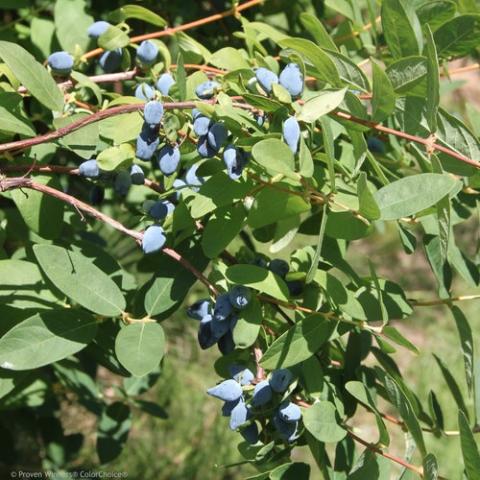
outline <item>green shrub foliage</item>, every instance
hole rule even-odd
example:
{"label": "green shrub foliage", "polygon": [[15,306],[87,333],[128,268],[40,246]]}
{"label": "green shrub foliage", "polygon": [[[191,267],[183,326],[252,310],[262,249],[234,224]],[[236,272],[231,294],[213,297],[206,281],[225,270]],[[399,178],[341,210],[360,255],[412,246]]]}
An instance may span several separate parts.
{"label": "green shrub foliage", "polygon": [[[471,480],[480,478],[480,458],[475,439],[479,408],[472,330],[459,302],[463,294],[452,287],[457,276],[472,289],[480,283],[478,261],[456,243],[461,224],[476,221],[480,181],[479,116],[473,106],[448,112],[439,101],[455,80],[452,59],[473,59],[480,42],[480,9],[474,1],[387,0],[203,2],[149,2],[145,5],[64,0],[50,1],[3,2],[5,23],[0,30],[0,284],[0,398],[4,462],[13,461],[14,433],[4,426],[27,407],[33,436],[42,437],[45,467],[64,469],[77,457],[82,441],[64,433],[56,416],[67,397],[98,417],[97,451],[99,464],[112,462],[127,446],[132,417],[138,409],[163,418],[164,409],[140,398],[158,379],[171,340],[162,327],[177,310],[197,327],[199,349],[218,349],[217,384],[208,389],[226,418],[224,426],[241,434],[240,454],[260,472],[251,479],[308,479],[315,463],[324,479],[387,479],[399,464],[404,472],[400,478],[441,478],[442,462],[429,451],[426,435],[449,441],[444,432],[458,434],[464,459],[456,470]],[[434,357],[453,396],[450,405],[440,405],[433,390],[427,403],[418,397],[415,384],[405,382],[392,354],[415,355],[418,349],[399,326],[420,308],[442,304],[453,313],[465,366],[466,397],[441,350]],[[427,299],[416,300],[393,280],[396,265],[375,265],[358,247],[361,240],[373,246],[394,231],[399,254],[426,257],[438,287]],[[391,429],[403,430],[408,444],[404,454],[389,453]],[[360,413],[377,435],[364,439],[354,425]],[[104,395],[97,377],[101,370],[115,387],[115,395]],[[297,446],[310,450],[309,464],[291,459]],[[458,410],[458,424],[445,425],[442,409]],[[225,13],[209,17],[208,2]],[[195,283],[202,292],[199,297],[188,295]],[[39,428],[46,418],[53,422],[51,430]]]}

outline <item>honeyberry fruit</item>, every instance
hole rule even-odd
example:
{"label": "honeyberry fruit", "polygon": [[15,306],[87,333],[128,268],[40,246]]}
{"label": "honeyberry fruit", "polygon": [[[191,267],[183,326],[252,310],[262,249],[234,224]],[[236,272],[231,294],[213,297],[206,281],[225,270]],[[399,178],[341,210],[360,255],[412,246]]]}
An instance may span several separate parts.
{"label": "honeyberry fruit", "polygon": [[259,435],[258,428],[256,423],[251,423],[253,424],[248,425],[244,428],[241,429],[240,432],[242,436],[248,443],[253,445],[257,443],[259,439]]}
{"label": "honeyberry fruit", "polygon": [[250,289],[241,285],[237,285],[228,291],[229,300],[232,306],[237,309],[241,310],[247,307],[251,300],[252,295]]}
{"label": "honeyberry fruit", "polygon": [[286,283],[287,287],[291,296],[298,296],[302,294],[303,292],[304,284],[299,280],[287,280]]}
{"label": "honeyberry fruit", "polygon": [[268,267],[270,271],[271,271],[282,278],[283,278],[288,274],[289,270],[289,266],[287,262],[281,259],[275,259],[271,260]]}
{"label": "honeyberry fruit", "polygon": [[231,430],[237,430],[239,427],[247,422],[250,415],[249,410],[244,402],[241,399],[237,404],[232,410],[229,425]]}
{"label": "honeyberry fruit", "polygon": [[188,186],[184,180],[178,178],[174,180],[173,185],[174,190],[175,188],[175,192],[174,196],[177,201],[181,198],[181,193],[183,189],[188,188]]}
{"label": "honeyberry fruit", "polygon": [[376,137],[371,136],[367,138],[367,146],[370,152],[382,154],[385,153],[385,145],[381,140]]}
{"label": "honeyberry fruit", "polygon": [[143,185],[145,182],[145,176],[143,171],[141,167],[135,164],[131,166],[130,173],[132,184],[139,185]]}
{"label": "honeyberry fruit", "polygon": [[170,73],[163,73],[159,78],[156,84],[157,89],[161,92],[161,94],[165,96],[169,94],[170,88],[174,85],[175,81]]}
{"label": "honeyberry fruit", "polygon": [[90,26],[87,31],[89,37],[92,38],[97,38],[105,32],[106,32],[111,25],[111,24],[105,21],[97,21],[90,25]]}
{"label": "honeyberry fruit", "polygon": [[159,125],[163,116],[164,110],[163,106],[160,102],[152,100],[146,103],[144,110],[144,116],[145,122],[151,126],[151,127]]}
{"label": "honeyberry fruit", "polygon": [[209,129],[207,135],[208,143],[217,153],[226,141],[228,136],[228,132],[225,126],[221,123],[216,122]]}
{"label": "honeyberry fruit", "polygon": [[126,196],[131,186],[132,182],[130,174],[127,170],[120,170],[115,177],[114,184],[114,189],[117,194],[121,196]]}
{"label": "honeyberry fruit", "polygon": [[70,74],[73,67],[73,57],[65,51],[59,51],[51,54],[48,58],[48,64],[54,74],[59,75],[66,76]]}
{"label": "honeyberry fruit", "polygon": [[290,443],[294,442],[299,437],[298,430],[298,423],[296,422],[292,423],[284,421],[277,412],[274,416],[273,421],[275,427],[279,433],[282,438]]}
{"label": "honeyberry fruit", "polygon": [[191,318],[199,320],[202,320],[202,318],[211,313],[211,303],[209,299],[202,299],[197,301],[193,304],[187,309],[187,315]]}
{"label": "honeyberry fruit", "polygon": [[152,225],[147,228],[144,233],[142,243],[142,248],[145,254],[153,253],[159,251],[164,245],[166,241],[165,233],[162,227],[157,225]]}
{"label": "honeyberry fruit", "polygon": [[268,403],[272,398],[272,389],[268,381],[269,380],[264,380],[255,385],[252,400],[252,405],[257,407],[258,406],[262,406]]}
{"label": "honeyberry fruit", "polygon": [[229,295],[226,293],[218,295],[215,303],[213,316],[220,321],[225,321],[230,315],[233,311],[233,307],[230,301]]}
{"label": "honeyberry fruit", "polygon": [[211,327],[212,315],[207,315],[203,317],[200,323],[198,333],[198,341],[201,348],[205,350],[213,346],[217,341],[216,337],[213,334]]}
{"label": "honeyberry fruit", "polygon": [[223,153],[223,157],[224,163],[227,169],[227,173],[229,177],[233,180],[238,180],[241,176],[243,170],[247,162],[247,157],[245,153],[240,149],[238,149],[232,145],[228,145],[225,149]]}
{"label": "honeyberry fruit", "polygon": [[300,137],[301,132],[299,124],[295,117],[290,117],[284,121],[283,126],[283,136],[284,140],[290,148],[295,155],[297,153]]}
{"label": "honeyberry fruit", "polygon": [[200,155],[204,158],[209,158],[213,157],[217,153],[215,149],[211,147],[210,143],[209,143],[207,135],[204,135],[199,138],[197,145],[197,150]]}
{"label": "honeyberry fruit", "polygon": [[230,401],[225,402],[223,406],[222,407],[222,416],[228,417],[231,415],[232,411],[236,406],[238,403],[242,401],[241,397],[239,400],[228,402]]}
{"label": "honeyberry fruit", "polygon": [[205,181],[203,177],[199,177],[196,172],[197,172],[198,168],[198,164],[194,164],[186,173],[185,178],[185,183],[190,187],[200,187],[204,182]]}
{"label": "honeyberry fruit", "polygon": [[280,84],[289,92],[292,97],[297,97],[301,95],[304,87],[304,80],[303,75],[298,64],[290,63],[284,68],[280,74],[279,79]]}
{"label": "honeyberry fruit", "polygon": [[214,397],[224,401],[229,401],[229,402],[237,400],[241,397],[243,392],[241,386],[236,381],[232,379],[228,379],[213,387],[207,390],[207,394]]}
{"label": "honeyberry fruit", "polygon": [[98,178],[100,175],[100,170],[98,166],[97,162],[95,159],[91,159],[81,163],[79,166],[79,174],[82,176],[89,178]]}
{"label": "honeyberry fruit", "polygon": [[178,146],[165,145],[157,154],[158,165],[162,173],[167,176],[173,174],[177,170],[180,160],[180,151]]}
{"label": "honeyberry fruit", "polygon": [[240,365],[232,365],[229,369],[231,375],[233,379],[240,383],[242,386],[249,385],[252,383],[255,377],[251,370]]}
{"label": "honeyberry fruit", "polygon": [[220,85],[217,81],[207,80],[196,87],[195,92],[198,97],[202,99],[208,99],[212,98],[218,89],[219,89]]}
{"label": "honeyberry fruit", "polygon": [[297,405],[291,402],[283,402],[279,407],[278,411],[281,419],[286,422],[293,423],[298,422],[301,418],[302,415],[301,410]]}
{"label": "honeyberry fruit", "polygon": [[122,49],[120,48],[114,49],[116,50],[107,51],[103,53],[99,60],[99,64],[103,71],[107,73],[111,73],[115,71],[120,67],[122,60]]}
{"label": "honeyberry fruit", "polygon": [[281,393],[285,392],[292,381],[293,377],[292,373],[287,369],[279,369],[273,371],[270,377],[269,383],[273,391],[278,392],[276,393]]}
{"label": "honeyberry fruit", "polygon": [[199,113],[194,120],[193,125],[193,129],[197,136],[206,136],[212,123],[211,119]]}
{"label": "honeyberry fruit", "polygon": [[211,324],[211,329],[214,336],[218,339],[222,338],[229,330],[230,326],[230,322],[228,321],[223,321],[219,319],[216,315],[213,315],[212,321]]}
{"label": "honeyberry fruit", "polygon": [[149,215],[153,217],[156,220],[162,220],[164,219],[173,212],[175,208],[174,204],[167,200],[159,200],[152,205],[148,211]]}
{"label": "honeyberry fruit", "polygon": [[157,56],[158,52],[158,48],[152,41],[146,40],[141,43],[136,52],[136,57],[142,64],[147,65],[151,65],[155,60]]}
{"label": "honeyberry fruit", "polygon": [[137,138],[136,145],[136,157],[142,160],[147,161],[151,159],[155,152],[160,142],[160,140],[156,131],[151,129],[147,124],[143,124],[142,130],[140,134]]}
{"label": "honeyberry fruit", "polygon": [[99,205],[103,202],[105,193],[104,188],[98,185],[93,185],[91,189],[89,194],[90,202],[93,205]]}
{"label": "honeyberry fruit", "polygon": [[155,96],[155,90],[149,85],[145,83],[140,83],[136,88],[134,94],[136,98],[147,101],[153,99]]}
{"label": "honeyberry fruit", "polygon": [[275,73],[268,69],[263,67],[258,67],[255,72],[255,75],[258,82],[262,88],[266,93],[271,93],[272,89],[272,85],[279,82],[278,76]]}
{"label": "honeyberry fruit", "polygon": [[223,355],[227,355],[231,353],[235,350],[235,344],[233,339],[233,335],[230,329],[227,333],[218,340],[218,347],[220,351]]}

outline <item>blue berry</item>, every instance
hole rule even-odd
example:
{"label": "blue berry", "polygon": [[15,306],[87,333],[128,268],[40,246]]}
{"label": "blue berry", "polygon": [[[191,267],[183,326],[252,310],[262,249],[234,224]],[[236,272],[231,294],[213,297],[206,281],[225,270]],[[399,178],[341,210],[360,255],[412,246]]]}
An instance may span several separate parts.
{"label": "blue berry", "polygon": [[287,369],[279,369],[273,371],[269,380],[269,384],[274,391],[278,393],[282,393],[286,391],[293,379],[292,373]]}
{"label": "blue berry", "polygon": [[174,196],[176,200],[179,200],[181,197],[181,192],[184,188],[188,188],[188,187],[185,181],[177,178],[177,179],[174,180],[173,185],[174,190],[175,188],[175,192]]}
{"label": "blue berry", "polygon": [[211,327],[212,317],[211,315],[207,315],[202,318],[199,326],[198,335],[198,341],[201,348],[205,350],[211,347],[217,342],[217,338],[213,334]]}
{"label": "blue berry", "polygon": [[253,423],[240,430],[240,432],[242,436],[248,443],[253,445],[257,443],[259,439],[259,433],[258,428],[256,423]]}
{"label": "blue berry", "polygon": [[144,40],[140,45],[137,50],[136,54],[136,58],[142,63],[146,65],[150,65],[155,62],[158,53],[158,49],[156,45],[152,42],[148,40]]}
{"label": "blue berry", "polygon": [[257,114],[256,116],[255,114],[255,119],[258,126],[262,127],[264,125],[265,121],[265,117],[266,116]]}
{"label": "blue berry", "polygon": [[165,73],[161,75],[156,84],[157,89],[161,92],[162,95],[167,96],[169,93],[170,89],[175,83],[175,81],[170,73]]}
{"label": "blue berry", "polygon": [[196,173],[198,169],[198,164],[195,164],[186,172],[185,179],[186,184],[190,187],[200,187],[205,181],[203,177],[199,177]]}
{"label": "blue berry", "polygon": [[283,402],[279,407],[279,414],[280,418],[286,422],[293,423],[297,422],[301,419],[302,413],[300,408],[295,404],[291,402]]}
{"label": "blue berry", "polygon": [[256,407],[258,406],[262,406],[268,403],[272,398],[272,388],[267,380],[263,380],[255,386],[252,398],[252,405]]}
{"label": "blue berry", "polygon": [[193,125],[193,129],[197,136],[206,136],[211,125],[211,119],[199,113],[194,120]]}
{"label": "blue berry", "polygon": [[227,321],[223,321],[219,320],[219,318],[214,315],[213,316],[211,324],[211,329],[213,334],[218,340],[224,336],[229,330],[231,324]]}
{"label": "blue berry", "polygon": [[146,101],[153,99],[155,96],[155,90],[149,85],[145,83],[141,83],[136,87],[135,92],[134,94],[136,98]]}
{"label": "blue berry", "polygon": [[103,71],[107,73],[111,73],[115,71],[120,67],[122,60],[122,49],[120,48],[114,49],[116,50],[107,51],[103,53],[99,60],[99,64]]}
{"label": "blue berry", "polygon": [[168,176],[172,174],[177,170],[180,160],[180,151],[178,146],[165,145],[157,154],[158,165],[160,169],[163,174]]}
{"label": "blue berry", "polygon": [[142,248],[145,254],[153,253],[160,250],[165,245],[166,239],[164,231],[161,226],[154,225],[147,228],[144,233],[142,243]]}
{"label": "blue berry", "polygon": [[240,383],[242,386],[249,385],[252,383],[255,377],[251,370],[240,365],[232,365],[229,369],[231,375],[233,379]]}
{"label": "blue berry", "polygon": [[79,166],[79,174],[82,176],[89,178],[98,178],[100,175],[100,170],[98,166],[97,162],[95,159],[91,159],[81,163]]}
{"label": "blue berry", "polygon": [[218,295],[215,303],[214,310],[214,317],[219,321],[225,321],[230,315],[233,311],[233,307],[230,301],[229,295],[225,293]]}
{"label": "blue berry", "polygon": [[227,355],[231,353],[235,350],[235,344],[233,339],[233,335],[230,329],[225,335],[218,340],[218,347],[220,351],[223,355]]}
{"label": "blue berry", "polygon": [[238,400],[242,395],[243,391],[241,386],[234,380],[228,379],[213,387],[207,390],[207,392],[209,395],[224,401],[228,401],[229,402]]}
{"label": "blue berry", "polygon": [[191,114],[192,112],[192,116],[193,120],[194,120],[200,116],[203,115],[200,111],[199,109],[195,108],[193,108]]}
{"label": "blue berry", "polygon": [[152,205],[148,211],[149,215],[153,217],[156,220],[162,220],[164,219],[173,212],[175,208],[174,204],[167,200],[159,200]]}
{"label": "blue berry", "polygon": [[270,271],[271,271],[282,278],[283,278],[288,274],[289,270],[289,264],[285,261],[281,259],[275,259],[271,260],[268,267]]}
{"label": "blue berry", "polygon": [[117,194],[121,196],[125,196],[127,195],[132,183],[131,177],[129,171],[125,170],[121,170],[116,174],[114,182],[114,189]]}
{"label": "blue berry", "polygon": [[143,171],[141,167],[135,164],[130,168],[130,173],[132,184],[139,185],[143,185],[145,182],[145,176]]}
{"label": "blue berry", "polygon": [[141,160],[147,161],[151,159],[155,152],[160,142],[160,140],[156,131],[157,130],[151,129],[147,124],[143,124],[142,130],[140,134],[137,138],[136,145],[136,157]]}
{"label": "blue berry", "polygon": [[286,282],[290,295],[295,297],[301,295],[303,292],[304,285],[303,285],[302,281],[298,280],[287,280]]}
{"label": "blue berry", "polygon": [[215,156],[216,152],[211,146],[208,140],[207,135],[204,135],[199,138],[197,145],[197,150],[200,155],[204,158],[210,158],[214,156]]}
{"label": "blue berry", "polygon": [[211,313],[211,303],[209,299],[202,299],[197,301],[193,304],[187,309],[187,315],[191,318],[198,320],[202,320],[202,318]]}
{"label": "blue berry", "polygon": [[230,401],[225,402],[223,406],[222,407],[222,416],[228,417],[231,415],[232,411],[236,406],[238,403],[242,401],[241,397],[239,400],[228,402]]}
{"label": "blue berry", "polygon": [[263,67],[261,67],[256,69],[255,74],[256,78],[258,82],[262,88],[266,93],[271,93],[273,84],[279,81],[278,77],[275,73],[268,69]]}
{"label": "blue berry", "polygon": [[63,51],[59,51],[51,54],[48,58],[48,64],[54,74],[59,75],[66,76],[70,74],[73,67],[73,57],[68,53]]}
{"label": "blue berry", "polygon": [[207,135],[208,143],[217,153],[226,141],[228,136],[228,131],[222,123],[214,123],[209,129]]}
{"label": "blue berry", "polygon": [[273,422],[277,430],[282,438],[290,443],[291,443],[298,439],[299,435],[298,428],[298,423],[296,422],[292,423],[284,421],[277,412],[273,418]]}
{"label": "blue berry", "polygon": [[382,154],[385,153],[385,145],[381,140],[376,137],[371,136],[367,138],[367,146],[370,152]]}
{"label": "blue berry", "polygon": [[92,189],[91,189],[89,194],[90,202],[93,205],[99,205],[103,202],[105,193],[104,188],[98,185],[93,185]]}
{"label": "blue berry", "polygon": [[204,82],[197,86],[195,92],[198,97],[202,99],[208,99],[212,98],[220,86],[218,82],[210,80],[208,80]]}
{"label": "blue berry", "polygon": [[304,85],[304,80],[303,75],[298,64],[290,63],[284,68],[280,74],[279,79],[280,84],[289,92],[292,97],[297,97],[301,95],[303,91]]}
{"label": "blue berry", "polygon": [[233,146],[234,145],[230,145],[225,148],[223,155],[223,159],[225,164],[227,168],[227,173],[229,177],[233,180],[238,180],[241,176],[243,169],[248,161],[246,155],[244,151]]}
{"label": "blue berry", "polygon": [[151,126],[151,127],[159,125],[163,116],[164,110],[163,106],[160,102],[156,101],[150,101],[145,105],[144,112],[144,116],[145,122]]}
{"label": "blue berry", "polygon": [[237,430],[240,426],[244,424],[248,421],[250,414],[249,410],[244,402],[240,400],[237,404],[232,410],[229,425],[231,430]]}
{"label": "blue berry", "polygon": [[237,309],[241,310],[247,307],[251,300],[252,295],[250,289],[244,286],[236,285],[228,292],[229,300],[232,306]]}
{"label": "blue berry", "polygon": [[111,25],[111,24],[105,21],[96,21],[88,28],[87,32],[89,37],[93,38],[97,38],[105,32],[106,32]]}
{"label": "blue berry", "polygon": [[297,152],[301,133],[299,124],[295,117],[289,117],[283,124],[283,136],[284,140],[290,148],[295,155]]}

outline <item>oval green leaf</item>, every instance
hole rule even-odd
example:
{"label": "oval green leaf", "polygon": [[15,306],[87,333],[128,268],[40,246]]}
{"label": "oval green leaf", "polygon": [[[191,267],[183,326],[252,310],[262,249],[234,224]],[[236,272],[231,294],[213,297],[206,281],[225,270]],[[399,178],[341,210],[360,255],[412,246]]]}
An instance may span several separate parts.
{"label": "oval green leaf", "polygon": [[335,443],[341,441],[347,434],[346,430],[340,427],[337,422],[335,406],[331,402],[325,401],[315,403],[303,412],[303,422],[306,429],[319,441],[327,443]]}

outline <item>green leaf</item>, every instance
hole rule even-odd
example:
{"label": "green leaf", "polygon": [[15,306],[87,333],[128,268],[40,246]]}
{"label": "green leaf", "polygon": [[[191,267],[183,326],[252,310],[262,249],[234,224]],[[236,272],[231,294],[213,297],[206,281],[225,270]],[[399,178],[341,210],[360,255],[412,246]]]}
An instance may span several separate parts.
{"label": "green leaf", "polygon": [[480,454],[474,437],[465,414],[460,410],[458,413],[458,421],[460,433],[460,441],[465,467],[468,480],[480,480]]}
{"label": "green leaf", "polygon": [[12,71],[15,76],[29,91],[38,101],[48,108],[55,111],[63,111],[64,98],[62,93],[49,73],[40,63],[35,60],[33,56],[20,46],[16,44],[4,41],[0,41],[0,56],[2,59]]}
{"label": "green leaf", "polygon": [[328,117],[322,117],[320,120],[322,131],[323,140],[328,170],[330,189],[333,193],[336,189],[335,174],[335,155],[334,138],[332,128],[332,120]]}
{"label": "green leaf", "polygon": [[469,391],[471,392],[474,386],[474,347],[472,331],[468,320],[460,308],[453,304],[450,308],[454,318],[459,336],[463,356],[466,381]]}
{"label": "green leaf", "polygon": [[273,172],[273,174],[280,173],[290,178],[297,179],[299,175],[294,172],[295,168],[295,163],[293,154],[290,148],[281,140],[271,138],[269,139],[265,139],[255,144],[252,150],[252,156],[255,161],[269,172]]}
{"label": "green leaf", "polygon": [[21,116],[17,113],[13,112],[6,108],[2,105],[0,105],[0,117],[2,121],[0,125],[0,130],[4,132],[14,133],[28,137],[31,137],[35,135],[35,131],[29,121]]}
{"label": "green leaf", "polygon": [[184,60],[183,55],[179,52],[177,59],[176,82],[179,94],[179,99],[182,101],[187,98],[187,74],[184,65]]}
{"label": "green leaf", "polygon": [[357,64],[348,57],[338,52],[329,50],[327,53],[333,60],[339,72],[341,80],[356,89],[366,92],[370,91],[369,81],[362,69],[357,66]]}
{"label": "green leaf", "polygon": [[417,13],[419,20],[422,25],[429,25],[432,31],[437,30],[442,25],[455,16],[456,10],[456,6],[454,2],[449,0],[431,0],[431,1],[424,3],[417,9]]}
{"label": "green leaf", "polygon": [[409,93],[424,82],[427,76],[428,68],[427,58],[418,56],[409,57],[400,59],[392,63],[387,67],[386,72],[396,93],[401,94]]}
{"label": "green leaf", "polygon": [[413,344],[406,338],[394,327],[387,325],[383,327],[383,334],[388,338],[394,342],[406,348],[416,354],[419,354],[419,351],[415,345]]}
{"label": "green leaf", "polygon": [[325,401],[320,401],[315,403],[303,412],[303,422],[306,429],[309,432],[318,440],[325,443],[336,443],[342,440],[347,434],[346,430],[339,426],[337,422],[335,406],[331,402]]}
{"label": "green leaf", "polygon": [[[27,226],[32,230],[42,237],[48,239],[54,239],[59,237],[64,226],[63,219],[64,207],[64,203],[53,197],[33,190],[13,190],[11,194],[14,202]],[[54,177],[38,176],[34,178],[37,183],[61,190],[61,185],[58,179]]]}
{"label": "green leaf", "polygon": [[118,401],[107,406],[100,417],[98,423],[97,442],[96,447],[98,456],[101,464],[107,463],[118,457],[122,451],[127,440],[132,423],[132,416],[129,406]]}
{"label": "green leaf", "polygon": [[336,323],[318,314],[314,314],[300,321],[290,328],[274,341],[272,345],[267,349],[262,358],[261,363],[263,367],[268,369],[285,368],[295,365],[313,356],[330,338],[335,331]]}
{"label": "green leaf", "polygon": [[89,310],[104,316],[116,316],[121,314],[126,307],[125,298],[116,284],[101,270],[93,264],[90,260],[79,253],[70,251],[61,247],[50,245],[34,245],[33,251],[41,268],[54,285],[67,296]]}
{"label": "green leaf", "polygon": [[311,466],[305,463],[288,463],[275,468],[270,472],[268,479],[272,480],[310,480],[310,472]]}
{"label": "green leaf", "polygon": [[245,100],[252,105],[266,112],[274,112],[279,109],[283,107],[281,103],[273,99],[260,95],[253,94],[247,93],[243,93],[242,95]]}
{"label": "green leaf", "polygon": [[119,23],[123,22],[128,19],[133,18],[138,19],[151,24],[159,27],[163,27],[167,25],[167,22],[162,17],[148,9],[139,5],[132,5],[128,4],[121,7],[114,11],[110,14],[110,18],[112,22]]}
{"label": "green leaf", "polygon": [[302,213],[310,210],[310,206],[301,196],[293,195],[283,191],[268,187],[263,189],[260,193],[255,196],[255,201],[250,210],[247,220],[248,224],[253,228],[259,228]]}
{"label": "green leaf", "polygon": [[316,16],[311,14],[312,13],[304,12],[300,14],[300,20],[305,30],[313,37],[320,47],[338,52],[338,48],[335,43],[332,39],[320,20]]}
{"label": "green leaf", "polygon": [[398,58],[412,55],[416,55],[422,50],[421,39],[418,34],[420,29],[420,24],[412,8],[409,8],[408,4],[404,3],[399,0],[384,0],[382,3],[381,18],[384,35],[389,48],[393,56]]}
{"label": "green leaf", "polygon": [[459,15],[445,23],[436,30],[434,34],[434,38],[437,49],[438,56],[441,58],[446,58],[463,56],[469,53],[480,44],[480,15],[476,14]]}
{"label": "green leaf", "polygon": [[237,264],[229,267],[226,271],[225,275],[228,280],[233,283],[247,286],[280,300],[287,301],[289,295],[287,286],[283,280],[272,272],[266,269],[253,265],[247,265]]}
{"label": "green leaf", "polygon": [[423,475],[426,480],[438,480],[438,464],[436,458],[432,453],[428,453],[423,460]]}
{"label": "green leaf", "polygon": [[243,228],[246,215],[243,205],[236,205],[218,209],[213,213],[204,229],[201,242],[203,250],[206,256],[213,259],[219,255],[235,238]]}
{"label": "green leaf", "polygon": [[345,96],[347,89],[346,88],[339,90],[325,90],[307,100],[303,106],[297,120],[309,123],[314,122],[324,115],[336,109],[342,102]]}
{"label": "green leaf", "polygon": [[135,157],[135,152],[133,146],[128,143],[123,143],[123,144],[104,149],[97,157],[97,162],[100,169],[106,171],[113,171],[119,168],[124,168],[131,165]]}
{"label": "green leaf", "polygon": [[157,368],[164,354],[165,346],[165,337],[162,326],[155,322],[147,321],[130,324],[120,330],[115,341],[115,352],[118,359],[123,366],[133,375],[137,377],[143,376]]}
{"label": "green leaf", "polygon": [[243,349],[251,347],[257,339],[262,322],[262,311],[260,303],[258,299],[254,297],[246,308],[237,313],[238,320],[233,331],[233,339],[236,346]]}
{"label": "green leaf", "polygon": [[278,42],[281,47],[286,48],[291,48],[303,56],[306,61],[315,67],[315,71],[312,72],[315,77],[326,82],[333,86],[339,86],[341,83],[339,73],[333,60],[319,47],[309,40],[301,38],[287,38]]}
{"label": "green leaf", "polygon": [[122,48],[127,46],[130,42],[130,38],[125,31],[115,26],[110,26],[107,30],[98,37],[98,43],[99,47],[108,50],[114,50],[118,48]]}
{"label": "green leaf", "polygon": [[23,370],[34,369],[57,361],[74,354],[82,349],[95,337],[96,329],[96,319],[91,315],[80,310],[64,309],[62,310],[50,310],[36,314],[12,328],[0,340],[0,367],[11,370]]}
{"label": "green leaf", "polygon": [[[96,153],[99,140],[99,128],[98,123],[91,123],[59,139],[59,143],[75,153],[85,159],[90,159]],[[72,123],[82,120],[90,115],[86,113],[79,113],[64,117],[56,118],[53,123],[56,129],[59,129],[67,126]]]}
{"label": "green leaf", "polygon": [[368,186],[366,172],[361,172],[358,178],[357,187],[357,193],[359,200],[359,212],[365,217],[370,220],[377,220],[380,216],[380,210],[375,199],[374,194],[370,190]]}
{"label": "green leaf", "polygon": [[310,267],[309,267],[305,281],[306,284],[310,283],[314,278],[316,273],[321,256],[322,247],[325,234],[325,230],[328,216],[328,209],[327,204],[324,204],[322,210],[322,219],[320,225],[316,248]]}
{"label": "green leaf", "polygon": [[426,117],[431,133],[435,133],[437,126],[437,116],[440,99],[440,78],[437,52],[432,33],[429,26],[427,24],[426,31],[426,37],[427,41],[425,51],[427,59],[427,87],[426,110]]}
{"label": "green leaf", "polygon": [[249,63],[246,57],[241,54],[241,51],[232,47],[225,47],[215,52],[211,57],[209,63],[218,68],[224,69],[230,71],[240,69],[249,69],[250,67]]}
{"label": "green leaf", "polygon": [[93,17],[85,13],[86,4],[86,0],[56,0],[54,8],[55,32],[62,49],[73,54],[78,46],[82,52],[86,50],[89,44],[90,40],[87,33],[88,28],[94,21]]}
{"label": "green leaf", "polygon": [[457,186],[457,181],[449,175],[432,173],[424,173],[403,178],[383,187],[374,194],[376,200],[381,212],[381,220],[395,220],[415,214],[435,204],[452,191]]}
{"label": "green leaf", "polygon": [[388,76],[375,61],[372,61],[373,75],[373,85],[372,108],[372,120],[376,122],[380,122],[384,120],[393,113],[395,106],[395,92]]}

